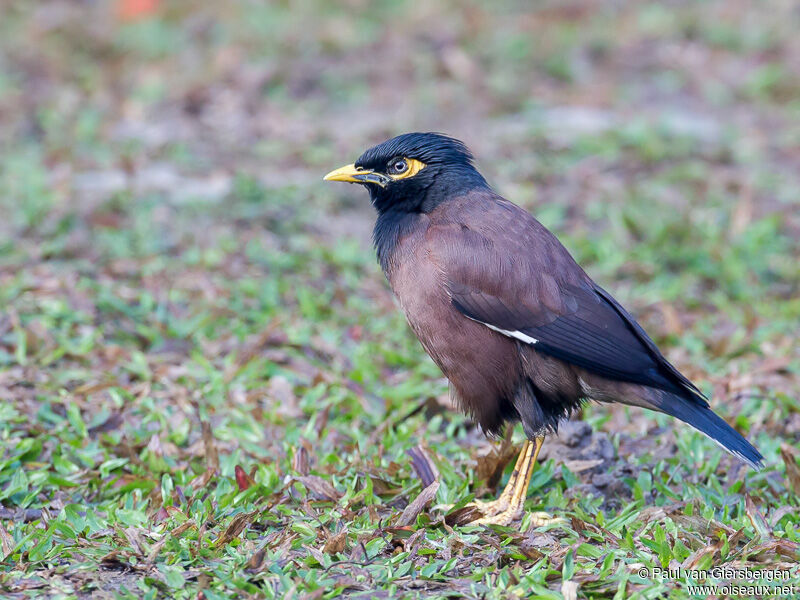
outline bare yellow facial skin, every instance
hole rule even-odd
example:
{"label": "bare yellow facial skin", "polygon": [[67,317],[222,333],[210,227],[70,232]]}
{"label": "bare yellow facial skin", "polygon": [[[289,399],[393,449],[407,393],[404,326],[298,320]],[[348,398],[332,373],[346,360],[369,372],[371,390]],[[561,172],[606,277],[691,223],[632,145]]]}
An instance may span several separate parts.
{"label": "bare yellow facial skin", "polygon": [[407,164],[407,168],[404,172],[396,174],[390,172],[389,175],[392,179],[397,180],[404,179],[415,175],[426,166],[425,163],[415,159],[404,158],[401,160]]}
{"label": "bare yellow facial skin", "polygon": [[391,182],[411,177],[415,175],[427,165],[417,159],[401,158],[392,161],[388,167],[386,174],[376,171],[356,167],[355,164],[349,164],[334,170],[325,175],[324,180],[363,184],[367,183],[374,184],[384,187]]}

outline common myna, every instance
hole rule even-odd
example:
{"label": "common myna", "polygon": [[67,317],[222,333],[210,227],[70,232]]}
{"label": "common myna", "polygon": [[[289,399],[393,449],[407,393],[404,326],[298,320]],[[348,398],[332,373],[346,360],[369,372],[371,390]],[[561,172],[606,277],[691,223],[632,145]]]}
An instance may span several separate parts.
{"label": "common myna", "polygon": [[495,193],[473,164],[473,156],[462,142],[437,133],[410,133],[395,137],[364,152],[356,162],[326,174],[325,180],[364,184],[378,214],[373,236],[379,262],[420,343],[449,380],[455,401],[489,434],[499,434],[505,422],[521,421],[527,438],[507,486],[498,500],[480,505],[483,516],[476,523],[508,524],[521,515],[531,474],[546,433],[551,432],[586,400],[622,403],[660,411],[686,422],[750,465],[758,469],[763,456],[710,408],[705,396],[665,358],[636,320],[606,291],[592,281],[552,233],[526,211]]}

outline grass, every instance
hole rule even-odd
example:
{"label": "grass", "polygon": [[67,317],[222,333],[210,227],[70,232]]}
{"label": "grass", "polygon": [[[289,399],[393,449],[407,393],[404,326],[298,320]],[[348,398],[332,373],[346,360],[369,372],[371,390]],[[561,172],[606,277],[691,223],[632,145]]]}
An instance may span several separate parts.
{"label": "grass", "polygon": [[[524,9],[510,2],[489,13],[476,4],[460,12],[442,0],[417,13],[409,4],[384,3],[342,10],[317,2],[288,7],[241,2],[202,10],[167,1],[153,17],[122,23],[110,8],[52,1],[49,12],[15,2],[0,24],[0,209],[0,588],[6,597],[251,598],[415,597],[684,598],[709,596],[693,584],[715,584],[717,596],[746,596],[757,591],[730,590],[732,568],[756,571],[742,584],[771,586],[757,595],[798,593],[800,447],[798,323],[800,319],[798,114],[795,15],[718,2],[666,8],[645,3],[621,14],[614,6]],[[575,446],[564,436],[546,443],[547,456],[534,475],[526,509],[562,515],[564,523],[536,529],[528,518],[513,528],[450,527],[445,506],[493,496],[508,476],[491,477],[510,457],[447,405],[447,386],[396,308],[369,245],[372,212],[361,190],[322,184],[320,175],[356,157],[365,147],[406,129],[441,129],[468,140],[490,182],[552,227],[588,272],[634,312],[672,361],[712,396],[713,407],[758,446],[767,461],[762,472],[747,471],[705,438],[665,417],[627,408],[589,405],[579,417],[591,426]],[[427,488],[426,467],[438,482]]]}

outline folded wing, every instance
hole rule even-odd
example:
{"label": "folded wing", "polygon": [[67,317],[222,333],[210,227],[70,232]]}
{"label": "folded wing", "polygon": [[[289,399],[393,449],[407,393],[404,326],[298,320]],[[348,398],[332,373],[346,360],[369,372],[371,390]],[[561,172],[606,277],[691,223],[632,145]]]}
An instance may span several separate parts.
{"label": "folded wing", "polygon": [[461,222],[438,225],[429,237],[431,258],[440,266],[454,307],[465,316],[503,334],[533,346],[535,350],[577,366],[609,379],[644,385],[687,396],[705,405],[705,399],[696,387],[666,360],[649,337],[628,312],[586,275],[556,238],[527,212],[503,199],[481,205],[479,216],[463,209],[460,213]]}

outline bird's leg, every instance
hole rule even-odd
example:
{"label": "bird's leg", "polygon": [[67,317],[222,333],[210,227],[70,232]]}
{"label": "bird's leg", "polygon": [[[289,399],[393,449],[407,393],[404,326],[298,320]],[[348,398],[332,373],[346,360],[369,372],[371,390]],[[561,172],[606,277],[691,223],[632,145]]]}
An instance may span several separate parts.
{"label": "bird's leg", "polygon": [[519,454],[509,480],[501,494],[496,500],[485,502],[479,500],[475,500],[470,504],[478,508],[483,516],[489,516],[499,514],[507,509],[514,494],[515,487],[523,466],[523,460],[531,444],[530,440],[526,440]]}
{"label": "bird's leg", "polygon": [[[472,524],[495,524],[506,525],[515,519],[519,510],[519,497],[526,493],[530,478],[532,459],[538,452],[539,442],[537,437],[537,448],[527,439],[523,446],[515,469],[517,476],[509,484],[510,493],[505,506],[497,512],[484,513],[482,517],[472,522]],[[506,489],[501,496],[505,495]],[[524,491],[520,488],[524,487]]]}
{"label": "bird's leg", "polygon": [[[545,437],[537,437],[534,443],[528,442],[524,445],[515,469],[519,474],[514,480],[513,488],[507,506],[499,512],[483,516],[471,523],[475,525],[488,525],[492,524],[506,526],[524,514],[523,508],[529,485],[539,452]],[[543,512],[533,513],[532,525],[536,527],[560,521],[558,519],[554,519],[548,514]],[[505,489],[501,497],[505,496]]]}

